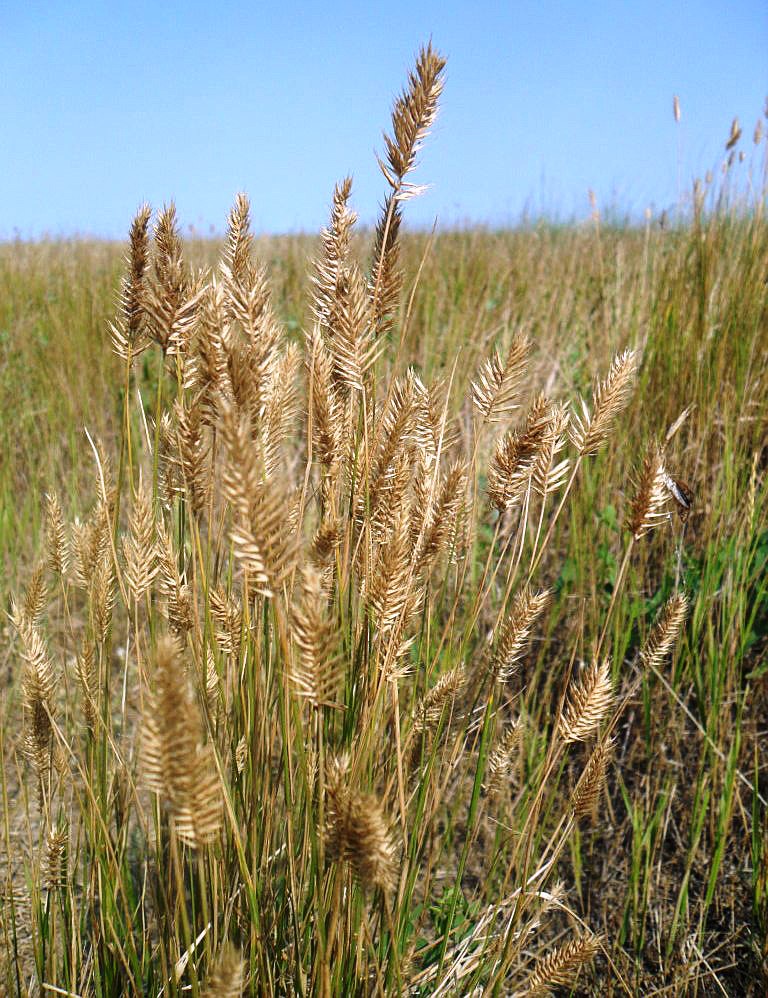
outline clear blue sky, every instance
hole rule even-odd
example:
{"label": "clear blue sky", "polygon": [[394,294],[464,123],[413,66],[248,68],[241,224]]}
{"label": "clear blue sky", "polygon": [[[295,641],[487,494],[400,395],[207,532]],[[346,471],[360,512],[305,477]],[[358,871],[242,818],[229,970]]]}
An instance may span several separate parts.
{"label": "clear blue sky", "polygon": [[[463,2],[416,0],[293,3],[161,2],[145,3],[21,2],[0,4],[0,237],[76,234],[122,237],[139,202],[175,199],[184,224],[222,227],[234,194],[242,188],[251,195],[255,227],[267,231],[314,230],[325,220],[333,182],[350,171],[355,177],[354,202],[364,221],[372,219],[384,187],[374,159],[394,96],[420,42],[430,37],[449,60],[442,112],[424,155],[418,179],[434,185],[407,213],[416,223],[513,222],[526,210],[579,218],[588,214],[587,189],[593,188],[601,201],[638,214],[651,203],[659,210],[676,200],[678,185],[718,162],[734,114],[744,125],[743,149],[752,155],[752,133],[768,92],[768,3],[764,0],[719,0],[715,2]],[[681,97],[682,123],[676,130],[671,109],[675,92]]]}

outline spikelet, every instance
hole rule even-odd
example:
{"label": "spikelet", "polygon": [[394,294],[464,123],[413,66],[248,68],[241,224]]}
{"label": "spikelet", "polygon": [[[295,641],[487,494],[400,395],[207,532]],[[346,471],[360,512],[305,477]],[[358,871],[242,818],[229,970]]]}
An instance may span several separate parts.
{"label": "spikelet", "polygon": [[160,595],[166,602],[167,614],[170,626],[177,638],[185,635],[193,626],[193,615],[192,600],[189,586],[184,580],[180,571],[170,535],[164,525],[159,525],[157,550],[159,590]]}
{"label": "spikelet", "polygon": [[143,719],[142,758],[144,778],[149,789],[158,793],[167,802],[176,833],[183,842],[194,848],[213,840],[218,833],[222,819],[222,794],[210,744],[200,744],[202,728],[199,710],[191,698],[175,641],[167,636],[158,642],[154,675],[155,692],[146,696]]}
{"label": "spikelet", "polygon": [[665,604],[647,640],[640,653],[640,659],[644,666],[650,669],[658,669],[664,660],[672,651],[685,621],[688,612],[689,600],[686,592],[680,592],[673,595]]}
{"label": "spikelet", "polygon": [[263,276],[254,263],[252,255],[253,245],[253,237],[250,228],[250,204],[247,195],[239,191],[229,215],[223,263],[220,268],[226,290],[232,318],[248,316],[244,324],[251,326],[261,313],[266,303],[266,297],[261,286]]}
{"label": "spikelet", "polygon": [[315,319],[320,328],[328,330],[331,324],[331,319],[335,306],[340,269],[348,263],[350,239],[357,215],[348,207],[352,188],[352,180],[348,176],[335,186],[329,227],[321,230],[321,257],[315,261],[312,278],[313,292],[312,310]]}
{"label": "spikelet", "polygon": [[500,422],[508,419],[516,408],[522,379],[524,375],[530,351],[530,343],[526,335],[518,332],[513,338],[504,360],[496,349],[481,365],[472,384],[472,396],[473,402],[484,422]]}
{"label": "spikelet", "polygon": [[361,793],[348,784],[348,761],[344,758],[331,760],[326,785],[327,804],[326,845],[329,858],[332,862],[345,862],[349,864],[355,877],[365,889],[380,888],[386,892],[393,887],[396,871],[396,855],[389,824],[380,802],[373,795]]}
{"label": "spikelet", "polygon": [[252,424],[247,416],[238,416],[233,407],[221,401],[222,429],[227,455],[224,477],[225,493],[233,508],[233,522],[230,534],[235,553],[256,591],[270,598],[279,589],[290,570],[295,546],[295,536],[287,521],[290,507],[284,488],[278,480],[265,481],[263,462],[253,441]]}
{"label": "spikelet", "polygon": [[321,566],[326,565],[333,559],[341,541],[341,528],[338,520],[330,516],[325,516],[321,521],[316,530],[312,541],[311,556],[314,563]]}
{"label": "spikelet", "polygon": [[541,590],[535,593],[525,586],[515,597],[512,609],[505,619],[492,657],[491,671],[495,681],[506,682],[514,675],[521,659],[530,643],[532,628],[547,606],[551,594],[549,590]]}
{"label": "spikelet", "polygon": [[576,817],[580,819],[594,817],[599,797],[605,784],[607,765],[611,757],[613,748],[612,741],[601,741],[591,754],[572,796],[571,804]]}
{"label": "spikelet", "polygon": [[122,280],[118,311],[119,315],[117,323],[110,323],[110,331],[115,352],[124,360],[128,360],[145,349],[148,344],[146,322],[147,290],[146,275],[149,257],[149,246],[148,231],[151,209],[148,204],[143,204],[139,209],[131,225],[129,238],[128,273]]}
{"label": "spikelet", "polygon": [[55,672],[45,641],[37,628],[26,616],[23,609],[14,603],[12,610],[12,619],[21,643],[21,654],[25,664],[22,683],[24,721],[24,740],[26,752],[41,780],[48,768],[52,747],[52,733],[53,699],[56,679]]}
{"label": "spikelet", "polygon": [[725,145],[725,150],[728,151],[733,150],[741,137],[742,133],[742,129],[740,125],[738,117],[735,117],[732,122],[729,137]]}
{"label": "spikelet", "polygon": [[25,590],[21,612],[25,620],[32,624],[38,624],[45,608],[48,597],[48,592],[44,574],[45,566],[41,563],[36,566]]}
{"label": "spikelet", "polygon": [[408,508],[403,508],[399,512],[393,526],[390,538],[380,547],[369,581],[368,601],[381,633],[391,632],[400,619],[406,620],[415,607],[415,603],[420,596],[416,597],[411,582],[411,557],[410,518]]}
{"label": "spikelet", "polygon": [[649,446],[636,482],[635,494],[627,518],[627,527],[637,541],[661,523],[671,519],[665,508],[669,494],[666,483],[667,476],[662,450],[654,440]]}
{"label": "spikelet", "polygon": [[343,407],[336,391],[333,379],[333,360],[323,341],[319,326],[316,325],[307,340],[309,380],[308,388],[311,398],[312,443],[313,453],[320,461],[326,474],[333,475],[337,468],[342,454]]}
{"label": "spikelet", "polygon": [[69,832],[65,823],[61,825],[54,825],[49,828],[46,835],[42,881],[45,888],[49,890],[60,890],[68,884],[68,854]]}
{"label": "spikelet", "polygon": [[429,385],[425,385],[413,371],[412,378],[415,397],[415,423],[413,437],[422,463],[427,469],[431,469],[440,455],[444,455],[454,447],[459,435],[456,422],[448,419],[448,403],[446,383],[441,378]]}
{"label": "spikelet", "polygon": [[210,645],[206,650],[205,691],[205,699],[209,714],[214,718],[217,716],[218,710],[219,697],[221,690],[221,682],[217,668],[215,658]]}
{"label": "spikelet", "polygon": [[214,274],[201,300],[198,325],[194,342],[194,351],[185,358],[184,377],[184,386],[188,391],[195,406],[199,407],[203,424],[215,426],[219,416],[218,401],[221,396],[231,400],[233,394],[225,344],[230,338],[229,320],[226,313],[224,288]]}
{"label": "spikelet", "polygon": [[99,559],[93,574],[89,595],[90,614],[93,627],[94,639],[100,643],[105,641],[111,624],[116,592],[116,582],[111,555],[109,551],[105,551]]}
{"label": "spikelet", "polygon": [[91,731],[95,730],[98,718],[96,669],[95,664],[95,648],[91,642],[86,642],[81,655],[76,656],[75,669],[81,694],[84,718],[87,728]]}
{"label": "spikelet", "polygon": [[45,543],[48,569],[54,574],[61,576],[66,574],[69,560],[65,524],[61,506],[56,494],[52,492],[45,495]]}
{"label": "spikelet", "polygon": [[298,398],[296,381],[301,362],[301,351],[296,344],[290,343],[282,353],[276,358],[273,375],[265,387],[264,412],[261,421],[261,444],[266,478],[273,479],[285,464],[282,446],[289,432],[295,430],[297,419]]}
{"label": "spikelet", "polygon": [[[423,525],[420,531],[421,541],[417,550],[415,567],[416,573],[425,573],[434,562],[455,532],[459,512],[466,499],[467,481],[467,469],[463,463],[457,462],[450,466],[432,497],[429,490],[430,475],[417,480],[415,509],[422,510],[424,518]],[[414,537],[413,543],[415,548],[419,537]]]}
{"label": "spikelet", "polygon": [[513,508],[521,502],[532,483],[533,477],[541,460],[542,451],[552,433],[553,406],[549,400],[540,395],[531,406],[522,430],[509,431],[498,439],[488,474],[487,490],[490,501],[501,512]]}
{"label": "spikelet", "polygon": [[560,488],[563,484],[571,464],[567,458],[555,464],[555,458],[565,445],[570,418],[570,414],[567,404],[552,404],[550,411],[550,418],[547,433],[540,448],[532,473],[532,486],[543,498]]}
{"label": "spikelet", "polygon": [[415,708],[412,734],[410,762],[411,767],[415,764],[427,738],[432,738],[443,719],[449,721],[466,686],[466,673],[463,665],[459,665],[440,676],[435,684],[420,700]]}
{"label": "spikelet", "polygon": [[183,493],[183,482],[180,470],[177,441],[177,420],[172,417],[170,412],[166,411],[162,413],[158,429],[157,440],[157,491],[158,499],[166,510],[171,511],[178,495]]}
{"label": "spikelet", "polygon": [[402,212],[396,195],[392,193],[385,199],[377,225],[375,234],[373,258],[369,283],[369,301],[372,324],[376,335],[380,336],[391,329],[396,314],[399,308],[403,282],[403,274],[400,262],[400,246],[399,237],[402,221]]}
{"label": "spikelet", "polygon": [[211,589],[208,593],[208,604],[216,624],[216,638],[223,653],[236,661],[239,660],[242,640],[242,606],[235,598],[218,589]]}
{"label": "spikelet", "polygon": [[208,463],[209,453],[209,445],[204,429],[204,414],[201,405],[193,404],[187,409],[178,400],[175,406],[178,446],[178,460],[189,504],[193,513],[198,516],[202,513],[208,500],[211,481],[211,471]]}
{"label": "spikelet", "polygon": [[149,590],[158,571],[155,534],[156,526],[151,498],[140,475],[130,518],[128,535],[123,537],[123,551],[125,559],[125,583],[137,604]]}
{"label": "spikelet", "polygon": [[491,797],[496,797],[500,794],[512,771],[513,757],[519,746],[522,734],[522,723],[520,719],[509,725],[509,727],[497,741],[488,756],[486,791]]}
{"label": "spikelet", "polygon": [[183,355],[187,353],[204,290],[203,281],[191,281],[183,260],[181,238],[178,228],[175,205],[171,204],[164,207],[157,220],[154,233],[155,249],[154,267],[155,273],[155,284],[147,290],[145,309],[149,336],[160,346],[165,356]]}
{"label": "spikelet", "polygon": [[245,984],[245,963],[239,951],[230,943],[226,943],[222,948],[209,974],[203,994],[203,998],[240,998]]}
{"label": "spikelet", "polygon": [[109,550],[109,520],[108,509],[102,497],[89,518],[83,524],[76,521],[72,524],[72,546],[74,554],[74,580],[76,585],[89,592],[98,566],[104,558],[111,557]]}
{"label": "spikelet", "polygon": [[379,160],[380,166],[387,181],[400,199],[418,193],[418,188],[403,183],[405,176],[415,167],[418,152],[435,119],[443,86],[443,72],[446,61],[434,51],[431,44],[419,51],[414,70],[409,73],[407,88],[395,100],[392,112],[392,135],[384,135],[387,154],[387,164]]}
{"label": "spikelet", "polygon": [[595,454],[608,437],[615,421],[628,405],[633,389],[638,359],[637,352],[633,350],[626,350],[614,358],[609,372],[604,380],[596,382],[593,391],[591,413],[585,401],[581,400],[581,415],[577,412],[573,414],[570,426],[571,440],[581,456]]}
{"label": "spikelet", "polygon": [[315,567],[305,567],[302,571],[301,600],[294,610],[293,621],[293,634],[299,653],[299,661],[294,663],[290,671],[290,680],[296,695],[307,700],[315,708],[336,703],[336,695],[341,678],[334,629],[327,613],[327,601],[323,587],[321,574]]}
{"label": "spikelet", "polygon": [[610,674],[610,662],[607,658],[602,664],[595,662],[583,671],[580,677],[572,679],[567,701],[559,722],[559,732],[566,744],[585,740],[596,731],[605,716],[613,705],[614,697]]}
{"label": "spikelet", "polygon": [[328,320],[329,331],[328,342],[334,365],[334,377],[336,384],[349,391],[363,391],[367,373],[375,361],[378,349],[372,335],[371,316],[365,281],[356,264],[343,264],[339,270],[335,294]]}
{"label": "spikelet", "polygon": [[[381,419],[378,431],[379,442],[369,476],[367,503],[372,518],[380,507],[394,507],[395,503],[391,488],[399,464],[399,475],[403,474],[403,458],[410,478],[410,447],[415,424],[416,394],[413,375],[410,371],[405,378],[398,378],[393,385],[388,404]],[[358,514],[361,515],[367,498],[361,495]]]}
{"label": "spikelet", "polygon": [[552,951],[549,955],[538,960],[526,988],[522,993],[527,996],[541,996],[550,994],[553,989],[559,987],[566,988],[571,987],[581,967],[592,961],[600,947],[599,939],[591,934],[577,937]]}

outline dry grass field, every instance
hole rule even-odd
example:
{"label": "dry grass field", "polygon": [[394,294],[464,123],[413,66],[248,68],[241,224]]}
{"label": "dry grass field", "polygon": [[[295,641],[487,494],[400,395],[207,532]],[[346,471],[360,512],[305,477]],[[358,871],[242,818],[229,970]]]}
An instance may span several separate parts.
{"label": "dry grass field", "polygon": [[0,692],[0,994],[49,995],[761,995],[768,989],[768,775],[764,758],[768,697],[768,239],[764,139],[743,137],[740,147],[752,162],[750,192],[734,192],[729,167],[697,186],[677,217],[617,228],[595,214],[586,224],[428,233],[405,232],[413,166],[440,103],[443,60],[426,48],[396,103],[382,157],[383,206],[375,232],[356,227],[350,182],[340,181],[321,237],[255,238],[245,196],[236,198],[223,240],[185,239],[173,206],[138,210],[127,246],[81,241],[0,245],[0,556],[3,606]]}

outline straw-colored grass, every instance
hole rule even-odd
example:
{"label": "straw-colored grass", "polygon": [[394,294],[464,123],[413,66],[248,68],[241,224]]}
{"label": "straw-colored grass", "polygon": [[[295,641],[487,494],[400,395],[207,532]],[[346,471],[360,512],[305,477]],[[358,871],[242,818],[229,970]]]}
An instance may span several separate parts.
{"label": "straw-colored grass", "polygon": [[760,754],[768,609],[767,392],[768,243],[761,178],[750,201],[698,187],[691,217],[670,228],[610,229],[595,215],[590,226],[428,236],[402,232],[420,147],[435,120],[443,84],[444,60],[425,47],[395,104],[381,162],[386,197],[374,233],[357,231],[351,181],[339,182],[322,239],[255,240],[246,196],[237,195],[223,245],[183,241],[173,205],[136,213],[121,282],[116,249],[82,244],[0,246],[0,414],[6,458],[0,471],[0,546],[10,593],[3,668],[0,988],[9,994],[175,995],[540,994],[573,986],[598,994],[745,993],[766,979],[765,783]]}

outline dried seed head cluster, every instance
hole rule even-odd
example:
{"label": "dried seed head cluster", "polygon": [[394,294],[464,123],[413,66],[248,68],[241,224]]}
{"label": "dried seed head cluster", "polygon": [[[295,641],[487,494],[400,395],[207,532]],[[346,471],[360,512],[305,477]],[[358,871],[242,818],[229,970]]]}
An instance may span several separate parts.
{"label": "dried seed head cluster", "polygon": [[347,862],[363,887],[390,890],[394,884],[396,872],[396,853],[389,826],[380,802],[371,795],[361,793],[349,785],[348,761],[344,759],[335,759],[331,763],[326,785],[327,803],[327,824],[326,835],[328,855],[333,862]]}
{"label": "dried seed head cluster", "polygon": [[584,741],[595,732],[613,705],[614,697],[610,673],[610,662],[606,659],[602,663],[596,662],[585,668],[580,676],[571,681],[567,701],[560,719],[559,727],[560,733],[566,743]]}
{"label": "dried seed head cluster", "polygon": [[666,510],[666,504],[669,497],[669,491],[666,484],[667,474],[661,449],[657,443],[653,441],[648,448],[636,483],[635,492],[627,520],[627,526],[636,540],[642,538],[662,522],[668,521],[669,516]]}
{"label": "dried seed head cluster", "polygon": [[676,643],[688,613],[689,600],[685,591],[673,595],[665,604],[647,640],[640,653],[641,662],[648,668],[657,669],[672,651]]}
{"label": "dried seed head cluster", "polygon": [[[124,434],[116,474],[98,446],[96,501],[89,515],[69,528],[56,495],[45,497],[45,555],[12,613],[21,654],[25,743],[40,801],[39,885],[82,903],[82,918],[70,919],[63,904],[48,907],[50,977],[80,990],[99,975],[130,991],[140,979],[154,993],[170,986],[218,997],[242,994],[248,966],[261,988],[271,992],[461,991],[466,983],[531,970],[533,939],[541,916],[561,900],[542,885],[576,823],[596,811],[611,751],[606,730],[572,791],[559,792],[565,818],[554,835],[540,834],[539,805],[571,744],[594,739],[615,704],[608,660],[595,661],[571,680],[543,771],[534,759],[547,731],[526,702],[524,747],[521,722],[507,723],[517,691],[508,686],[547,615],[550,593],[532,582],[584,459],[607,441],[630,398],[638,355],[625,350],[579,408],[541,393],[522,399],[531,344],[521,330],[481,362],[466,400],[459,400],[466,372],[421,356],[417,368],[403,362],[415,299],[403,303],[403,211],[420,189],[410,180],[442,91],[444,60],[429,46],[423,49],[394,110],[381,164],[388,185],[366,263],[347,177],[337,185],[311,277],[311,320],[300,336],[289,336],[256,251],[247,196],[238,193],[229,216],[222,259],[209,273],[194,272],[187,260],[174,205],[137,214],[112,338],[125,370]],[[494,814],[524,822],[509,835],[498,817],[493,870],[531,872],[504,901],[488,894],[502,878],[489,876],[482,907],[460,902],[460,889],[433,905],[435,885],[459,883],[471,847]],[[661,449],[651,447],[627,519],[635,539],[663,520],[670,495],[687,512],[691,493],[665,471]],[[530,994],[569,984],[598,946],[585,935],[539,959],[528,982]],[[670,599],[639,656],[653,670],[670,654],[685,618],[687,596]],[[446,920],[439,959],[433,946],[402,951],[416,909]],[[64,945],[58,934],[66,922],[100,925],[99,946]],[[156,395],[151,418],[140,400],[149,374]],[[539,665],[520,696],[535,701]],[[501,798],[519,773],[521,794]],[[59,609],[65,626],[45,625]],[[478,636],[496,622],[491,644]],[[399,878],[400,830],[405,869]]]}
{"label": "dried seed head cluster", "polygon": [[604,380],[598,380],[593,390],[591,411],[583,399],[581,403],[581,413],[574,413],[571,422],[571,438],[580,455],[593,455],[607,439],[616,420],[628,405],[633,389],[638,360],[636,351],[627,350],[614,358],[610,371]]}
{"label": "dried seed head cluster", "polygon": [[214,763],[212,746],[201,743],[202,726],[198,709],[191,697],[186,676],[182,668],[176,643],[172,638],[162,638],[157,646],[154,677],[155,693],[147,695],[143,719],[142,760],[145,784],[166,801],[179,838],[191,847],[198,847],[214,839],[222,826],[222,798],[219,777]]}
{"label": "dried seed head cluster", "polygon": [[600,941],[596,936],[586,935],[571,940],[538,961],[523,993],[527,996],[540,996],[550,994],[554,988],[571,988],[580,969],[586,964],[592,961],[600,948]]}
{"label": "dried seed head cluster", "polygon": [[506,617],[493,653],[491,668],[494,678],[504,683],[510,679],[518,667],[531,639],[533,628],[543,613],[549,601],[550,595],[549,590],[542,590],[534,593],[526,586],[516,595],[511,612]]}

